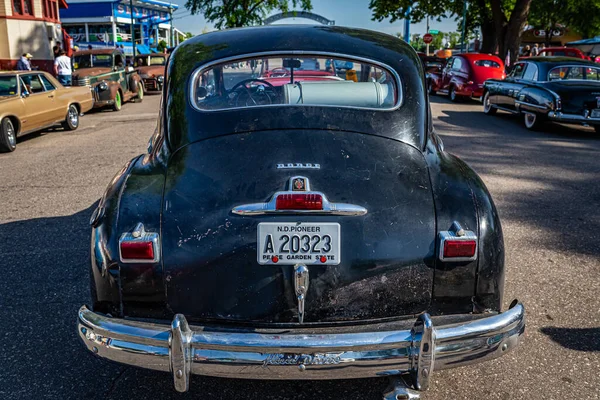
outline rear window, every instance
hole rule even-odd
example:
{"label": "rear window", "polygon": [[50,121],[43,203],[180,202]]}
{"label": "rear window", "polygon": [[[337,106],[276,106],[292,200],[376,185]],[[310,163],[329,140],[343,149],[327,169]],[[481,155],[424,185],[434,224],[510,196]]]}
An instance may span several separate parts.
{"label": "rear window", "polygon": [[217,110],[276,105],[306,105],[352,107],[372,109],[391,109],[400,104],[401,95],[397,75],[392,73],[390,69],[375,62],[322,55],[279,55],[281,56],[249,57],[212,65],[197,72],[192,82],[192,102],[200,110]]}
{"label": "rear window", "polygon": [[587,66],[562,66],[560,67],[556,67],[550,70],[548,74],[548,81],[559,80],[587,80],[600,81],[600,68],[593,67]]}
{"label": "rear window", "polygon": [[492,68],[499,68],[501,67],[499,63],[495,61],[491,60],[476,60],[474,64],[478,66]]}

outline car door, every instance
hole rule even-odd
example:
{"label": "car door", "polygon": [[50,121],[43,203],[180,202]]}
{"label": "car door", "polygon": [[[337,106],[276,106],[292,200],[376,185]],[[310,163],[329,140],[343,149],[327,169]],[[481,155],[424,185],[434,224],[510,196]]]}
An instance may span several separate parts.
{"label": "car door", "polygon": [[[117,71],[119,83],[124,94],[128,93],[132,89],[129,86],[129,73],[128,72],[129,68],[126,68],[122,54],[118,53],[115,53],[114,58],[114,66],[115,64],[114,70]],[[135,70],[131,69],[133,73],[133,71]]]}
{"label": "car door", "polygon": [[49,113],[49,117],[50,121],[60,121],[65,118],[66,110],[65,99],[61,98],[61,94],[58,90],[56,85],[50,81],[50,79],[44,74],[40,74],[39,77],[45,89],[48,96],[51,100],[48,104]]}
{"label": "car door", "polygon": [[28,121],[28,131],[38,129],[46,126],[55,121],[52,118],[54,107],[54,92],[48,92],[42,82],[39,73],[23,74],[22,79],[30,95],[24,98],[25,108]]}
{"label": "car door", "polygon": [[448,88],[450,80],[452,76],[452,65],[456,57],[452,57],[447,60],[447,61],[445,66],[443,70],[440,85],[440,90],[445,90]]}
{"label": "car door", "polygon": [[514,109],[515,104],[514,99],[516,95],[522,86],[522,84],[518,81],[522,78],[525,71],[526,62],[520,62],[516,64],[511,73],[503,82],[499,84],[497,93],[496,102],[499,106],[510,109]]}

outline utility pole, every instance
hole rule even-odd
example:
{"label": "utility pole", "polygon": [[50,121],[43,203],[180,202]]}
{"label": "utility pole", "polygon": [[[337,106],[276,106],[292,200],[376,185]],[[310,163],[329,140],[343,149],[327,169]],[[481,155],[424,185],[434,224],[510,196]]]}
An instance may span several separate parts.
{"label": "utility pole", "polygon": [[466,29],[466,21],[468,6],[467,0],[464,0],[463,15],[462,27],[461,48],[461,53],[465,53],[466,51],[465,47]]}
{"label": "utility pole", "polygon": [[412,9],[411,5],[410,7],[409,5],[405,14],[404,27],[404,40],[408,43],[410,43],[410,16]]}
{"label": "utility pole", "polygon": [[133,0],[130,0],[130,5],[131,23],[131,27],[130,29],[131,33],[131,37],[133,52],[133,56],[134,64],[135,66],[136,49],[135,34],[134,17]]}
{"label": "utility pole", "polygon": [[169,10],[170,28],[170,37],[171,35],[170,42],[170,47],[174,47],[174,38],[173,19],[173,13],[171,3],[169,3]]}
{"label": "utility pole", "polygon": [[[429,15],[427,15],[426,20],[426,33],[429,33],[429,28],[430,30],[429,23]],[[426,45],[426,55],[429,56],[429,48],[430,44],[428,42]]]}

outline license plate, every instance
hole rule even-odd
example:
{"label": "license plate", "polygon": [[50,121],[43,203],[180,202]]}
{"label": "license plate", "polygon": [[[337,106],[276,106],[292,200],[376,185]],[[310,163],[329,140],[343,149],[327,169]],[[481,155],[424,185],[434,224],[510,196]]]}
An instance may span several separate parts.
{"label": "license plate", "polygon": [[304,264],[335,265],[340,264],[340,225],[336,223],[306,223],[285,222],[281,223],[259,223],[257,231],[257,255],[258,263],[264,265],[294,265],[300,263]]}
{"label": "license plate", "polygon": [[600,118],[600,109],[595,109],[591,111],[591,117],[594,118]]}

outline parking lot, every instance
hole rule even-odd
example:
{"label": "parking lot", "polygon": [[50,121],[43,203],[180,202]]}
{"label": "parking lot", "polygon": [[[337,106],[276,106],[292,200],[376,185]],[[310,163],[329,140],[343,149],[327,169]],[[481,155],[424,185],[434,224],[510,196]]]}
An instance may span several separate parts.
{"label": "parking lot", "polygon": [[[126,103],[121,112],[93,112],[81,118],[81,126],[75,132],[48,132],[20,138],[15,153],[0,154],[0,318],[3,336],[0,342],[0,399],[56,398],[61,399],[166,399],[171,398],[226,399],[239,398],[262,399],[340,398],[379,399],[387,382],[383,379],[351,381],[318,381],[260,382],[192,376],[191,392],[182,395],[174,392],[171,375],[112,364],[87,355],[76,336],[75,321],[79,306],[88,301],[89,218],[107,183],[125,162],[143,151],[154,130],[160,97],[148,95],[141,104]],[[527,330],[521,348],[504,358],[475,366],[434,373],[432,387],[423,398],[431,400],[452,399],[600,399],[600,137],[590,128],[548,125],[543,132],[526,131],[520,118],[499,112],[496,116],[485,116],[477,102],[452,103],[444,97],[432,98],[435,130],[442,135],[446,150],[458,155],[480,174],[494,198],[503,223],[507,268],[504,305],[518,297],[527,309]]]}

